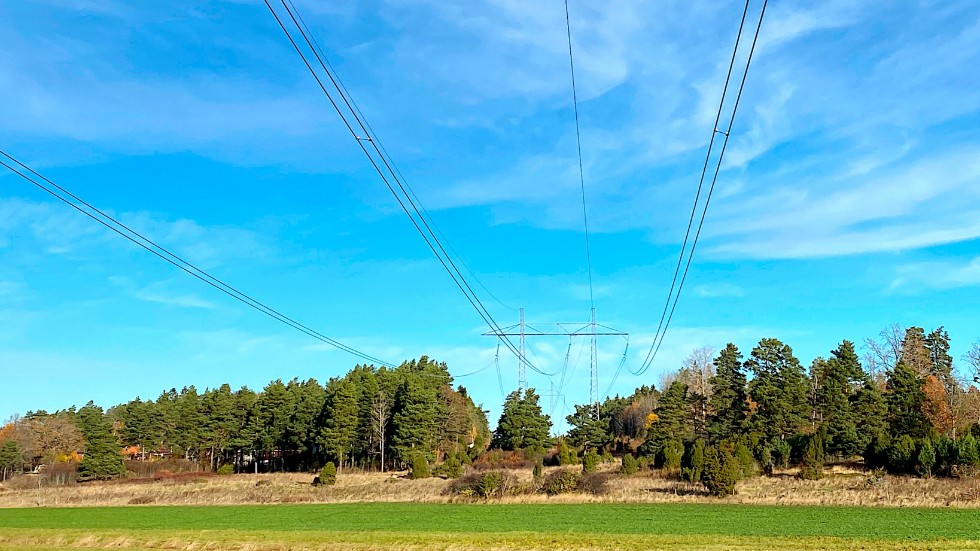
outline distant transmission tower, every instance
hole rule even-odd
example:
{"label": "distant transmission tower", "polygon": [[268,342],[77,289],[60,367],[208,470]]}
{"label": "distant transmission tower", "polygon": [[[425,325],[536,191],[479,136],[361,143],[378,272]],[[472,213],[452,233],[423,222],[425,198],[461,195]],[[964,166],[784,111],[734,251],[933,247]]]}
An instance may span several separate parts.
{"label": "distant transmission tower", "polygon": [[[527,377],[526,340],[530,337],[566,337],[572,339],[578,337],[589,337],[591,345],[590,388],[589,395],[590,413],[593,419],[599,419],[598,353],[597,348],[598,337],[620,336],[628,339],[628,333],[622,332],[596,322],[595,308],[591,309],[589,321],[584,323],[569,323],[565,322],[536,324],[529,324],[525,321],[524,308],[520,308],[519,323],[502,328],[498,331],[485,332],[483,336],[491,336],[501,339],[508,337],[519,337],[518,380],[518,390],[522,392],[527,389]],[[552,389],[552,394],[557,397],[557,393]]]}

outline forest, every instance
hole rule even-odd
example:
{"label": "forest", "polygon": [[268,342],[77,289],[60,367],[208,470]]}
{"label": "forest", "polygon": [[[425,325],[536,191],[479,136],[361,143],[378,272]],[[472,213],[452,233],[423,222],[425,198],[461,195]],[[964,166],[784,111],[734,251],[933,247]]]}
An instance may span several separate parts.
{"label": "forest", "polygon": [[601,402],[597,419],[590,404],[575,406],[567,434],[553,437],[551,419],[543,413],[534,388],[509,393],[492,432],[485,411],[462,386],[455,386],[447,365],[424,356],[392,368],[359,365],[322,385],[315,380],[272,381],[260,391],[226,385],[198,392],[193,386],[167,390],[154,400],[136,399],[104,410],[92,403],[55,412],[35,411],[10,420],[0,430],[0,471],[3,479],[28,472],[62,473],[64,481],[108,479],[125,475],[127,464],[177,458],[217,472],[317,471],[329,463],[335,469],[382,470],[414,469],[466,464],[490,454],[510,453],[532,464],[594,464],[598,457],[622,456],[622,471],[650,468],[705,485],[715,495],[731,494],[738,479],[797,466],[801,478],[820,478],[826,463],[852,460],[866,469],[911,476],[971,477],[980,472],[980,390],[980,344],[975,344],[965,358],[973,371],[967,378],[957,376],[946,330],[891,326],[865,342],[863,358],[847,339],[805,368],[788,345],[775,338],[762,338],[746,355],[733,343],[716,352],[706,348],[695,350],[678,369],[663,375],[658,383],[641,386],[631,395],[610,397]]}

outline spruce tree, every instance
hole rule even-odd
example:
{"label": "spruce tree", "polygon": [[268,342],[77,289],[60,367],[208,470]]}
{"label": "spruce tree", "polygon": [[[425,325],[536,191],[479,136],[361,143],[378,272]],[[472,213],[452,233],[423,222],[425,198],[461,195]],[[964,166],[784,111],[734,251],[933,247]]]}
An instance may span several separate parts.
{"label": "spruce tree", "polygon": [[354,442],[358,425],[358,390],[353,382],[346,378],[328,382],[327,397],[324,403],[325,423],[320,433],[320,443],[327,452],[338,461],[338,469],[342,470],[344,461],[349,459]]}
{"label": "spruce tree", "polygon": [[754,431],[770,442],[783,439],[803,431],[809,424],[808,379],[798,359],[794,356],[790,347],[775,339],[762,339],[757,347],[753,349],[750,359],[746,361],[746,366],[754,375],[748,389],[750,397],[757,405],[757,409],[751,421]]}
{"label": "spruce tree", "polygon": [[526,389],[522,395],[520,391],[514,391],[510,393],[505,401],[497,427],[494,433],[493,446],[505,450],[515,450],[519,449],[534,450],[544,450],[549,444],[549,434],[551,426],[550,418],[542,413],[539,403],[539,398],[533,389]]}
{"label": "spruce tree", "polygon": [[110,424],[104,415],[102,408],[90,402],[78,411],[77,418],[85,443],[85,449],[84,456],[78,467],[78,475],[80,480],[104,480],[125,474],[125,469],[121,454],[119,442],[112,432]]}
{"label": "spruce tree", "polygon": [[832,358],[825,363],[820,386],[817,392],[817,412],[828,437],[824,442],[826,453],[836,456],[849,457],[860,453],[865,448],[858,434],[858,419],[854,411],[854,396],[856,389],[864,385],[866,377],[852,343],[845,339],[833,353]]}
{"label": "spruce tree", "polygon": [[427,457],[432,454],[436,444],[437,414],[436,408],[437,396],[436,387],[429,383],[419,375],[409,373],[405,375],[405,379],[396,395],[394,411],[392,418],[392,433],[391,437],[392,447],[398,459],[406,463],[411,461],[413,452],[417,451]]}
{"label": "spruce tree", "polygon": [[742,365],[742,355],[734,344],[729,343],[715,360],[716,375],[709,381],[714,391],[709,400],[709,410],[712,412],[707,421],[707,430],[710,441],[715,443],[732,438],[742,433],[746,417],[746,377]]}
{"label": "spruce tree", "polygon": [[661,396],[656,411],[656,420],[650,424],[647,434],[647,440],[640,446],[639,451],[641,455],[645,455],[659,457],[658,461],[662,463],[663,451],[668,445],[680,443],[693,439],[694,427],[694,416],[687,385],[679,381],[674,381]]}
{"label": "spruce tree", "polygon": [[930,423],[923,413],[922,408],[925,399],[925,395],[922,389],[922,379],[901,359],[894,369],[888,372],[885,401],[887,406],[887,420],[892,439],[906,435],[914,439],[922,439],[929,434]]}

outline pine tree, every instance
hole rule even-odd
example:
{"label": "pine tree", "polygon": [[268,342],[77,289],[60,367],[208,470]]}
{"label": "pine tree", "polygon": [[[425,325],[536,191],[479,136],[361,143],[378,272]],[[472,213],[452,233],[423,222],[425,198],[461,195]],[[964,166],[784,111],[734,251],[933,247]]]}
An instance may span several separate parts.
{"label": "pine tree", "polygon": [[888,374],[885,399],[888,412],[887,417],[889,429],[893,440],[906,434],[913,439],[922,439],[928,435],[930,423],[923,413],[922,408],[925,399],[925,395],[922,389],[922,381],[911,367],[902,360]]}
{"label": "pine tree", "polygon": [[834,352],[832,358],[824,364],[821,384],[817,392],[817,410],[821,424],[825,429],[827,437],[824,442],[826,454],[845,457],[853,456],[863,451],[864,447],[858,434],[858,419],[853,410],[855,389],[862,387],[867,380],[851,341],[844,340]]}
{"label": "pine tree", "polygon": [[432,454],[436,443],[437,414],[436,407],[436,387],[426,383],[421,376],[408,373],[396,396],[394,411],[392,418],[392,433],[391,438],[393,450],[399,460],[406,463],[410,462],[412,452],[416,450],[426,455]]}
{"label": "pine tree", "polygon": [[647,432],[647,439],[639,448],[639,454],[658,457],[662,460],[663,450],[670,444],[677,444],[693,439],[694,429],[694,420],[692,404],[688,392],[688,386],[680,381],[674,381],[661,396],[656,411],[656,420],[650,426]]}
{"label": "pine tree", "polygon": [[783,439],[803,431],[809,425],[808,380],[798,359],[794,356],[790,347],[775,339],[762,339],[757,347],[753,349],[750,359],[746,361],[746,366],[754,375],[748,390],[752,400],[757,403],[757,409],[751,421],[751,425],[758,434],[770,442]]}
{"label": "pine tree", "polygon": [[106,418],[101,407],[96,406],[91,401],[78,411],[77,419],[85,442],[85,450],[83,459],[79,464],[78,473],[79,479],[84,480],[96,479],[101,480],[109,479],[124,474],[125,470],[117,438],[113,435],[110,424]]}
{"label": "pine tree", "polygon": [[346,378],[331,380],[328,384],[324,406],[324,415],[325,423],[320,432],[320,443],[330,456],[337,460],[338,466],[342,471],[344,461],[350,457],[358,425],[358,390],[353,382]]}
{"label": "pine tree", "polygon": [[742,355],[734,344],[729,343],[715,360],[716,375],[709,380],[713,391],[708,403],[710,414],[707,423],[707,432],[710,440],[715,443],[732,438],[742,433],[746,417],[745,413],[746,403],[746,377],[742,365]]}
{"label": "pine tree", "polygon": [[597,420],[593,415],[593,405],[575,405],[573,414],[565,417],[571,427],[568,433],[568,440],[575,446],[587,449],[604,447],[609,441],[609,422],[610,416],[601,416]]}
{"label": "pine tree", "polygon": [[539,396],[531,389],[526,389],[522,395],[520,391],[514,391],[510,393],[504,403],[502,412],[494,434],[493,447],[505,450],[544,450],[548,445],[550,440],[549,435],[551,424],[549,416],[543,414],[539,404]]}

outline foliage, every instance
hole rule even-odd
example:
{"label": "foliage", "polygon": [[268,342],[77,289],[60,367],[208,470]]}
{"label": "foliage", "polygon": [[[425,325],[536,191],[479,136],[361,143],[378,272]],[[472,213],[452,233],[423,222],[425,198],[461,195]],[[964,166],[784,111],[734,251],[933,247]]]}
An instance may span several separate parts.
{"label": "foliage", "polygon": [[499,498],[517,491],[518,487],[512,474],[504,471],[495,470],[467,475],[454,482],[449,491],[455,494],[470,497],[477,497],[485,499]]}
{"label": "foliage", "polygon": [[740,468],[736,460],[726,446],[712,446],[705,449],[705,462],[704,469],[701,475],[701,481],[711,496],[720,496],[734,495],[736,484],[740,477]]}
{"label": "foliage", "polygon": [[621,468],[620,470],[621,474],[629,476],[637,473],[639,469],[638,461],[634,455],[630,454],[623,455]]}
{"label": "foliage", "polygon": [[580,473],[573,470],[563,469],[549,474],[545,479],[542,486],[542,490],[549,495],[556,495],[573,492],[577,490],[582,477]]}
{"label": "foliage", "polygon": [[234,465],[229,463],[225,463],[220,466],[215,472],[219,475],[225,476],[234,474]]}
{"label": "foliage", "polygon": [[558,465],[562,466],[576,464],[577,462],[575,455],[570,449],[565,438],[560,438],[559,441],[557,457],[558,461]]}
{"label": "foliage", "polygon": [[709,410],[713,412],[707,422],[707,432],[711,442],[716,443],[739,435],[743,432],[746,416],[746,377],[742,364],[742,354],[734,344],[729,343],[719,354],[714,362],[716,373],[710,382],[713,392],[709,399]]}
{"label": "foliage", "polygon": [[773,459],[775,465],[783,469],[788,468],[791,460],[792,449],[790,444],[784,440],[781,440],[776,442],[773,448]]}
{"label": "foliage", "polygon": [[535,463],[533,468],[532,475],[533,479],[537,480],[542,478],[543,474],[543,460],[539,458]]}
{"label": "foliage", "polygon": [[694,422],[692,406],[688,392],[688,387],[684,382],[674,381],[661,396],[656,411],[656,421],[652,423],[648,431],[648,438],[639,449],[640,455],[651,455],[662,459],[664,455],[664,450],[668,443],[674,442],[676,451],[676,442],[686,440],[693,439],[694,429]]}
{"label": "foliage", "polygon": [[80,480],[98,479],[102,480],[116,477],[126,473],[122,458],[119,452],[120,448],[118,441],[111,431],[111,427],[101,408],[90,402],[78,411],[78,422],[85,441],[85,454],[79,465],[78,474]]}
{"label": "foliage", "polygon": [[911,436],[905,434],[894,440],[887,451],[887,467],[888,471],[894,474],[907,474],[914,471],[914,460],[916,449],[915,443]]}
{"label": "foliage", "polygon": [[752,350],[749,360],[745,362],[746,368],[754,375],[748,386],[748,394],[756,405],[755,410],[749,421],[751,430],[769,441],[785,438],[800,433],[807,427],[810,410],[808,403],[808,381],[800,362],[793,354],[792,349],[777,339],[765,338]]}
{"label": "foliage", "polygon": [[463,464],[456,454],[451,454],[440,466],[439,472],[450,478],[459,478],[463,473]]}
{"label": "foliage", "polygon": [[690,445],[685,447],[685,453],[682,472],[683,478],[691,482],[699,482],[704,468],[705,458],[705,449],[706,445],[704,439],[698,439]]}
{"label": "foliage", "polygon": [[676,441],[668,441],[660,451],[660,463],[665,472],[669,474],[674,475],[680,472],[683,453],[683,445]]}
{"label": "foliage", "polygon": [[582,461],[582,473],[591,473],[596,472],[600,459],[599,455],[594,448],[590,448],[583,454]]}
{"label": "foliage", "polygon": [[932,470],[933,466],[936,462],[936,454],[930,441],[926,440],[920,445],[916,461],[916,470],[921,476],[930,477],[932,474]]}
{"label": "foliage", "polygon": [[422,452],[415,452],[411,457],[411,469],[409,475],[410,479],[418,479],[427,478],[431,476],[429,469],[428,461]]}
{"label": "foliage", "polygon": [[544,450],[549,444],[549,433],[551,426],[550,418],[542,413],[539,403],[539,397],[533,389],[526,389],[523,394],[519,391],[511,392],[506,399],[503,408],[497,427],[494,433],[493,446],[505,450],[527,449],[534,450]]}
{"label": "foliage", "polygon": [[805,480],[818,480],[823,477],[824,459],[824,449],[822,434],[818,433],[809,437],[807,445],[804,453],[799,476]]}
{"label": "foliage", "polygon": [[337,480],[337,469],[334,463],[331,461],[325,464],[320,471],[318,476],[314,479],[313,484],[314,486],[329,485],[334,485]]}

